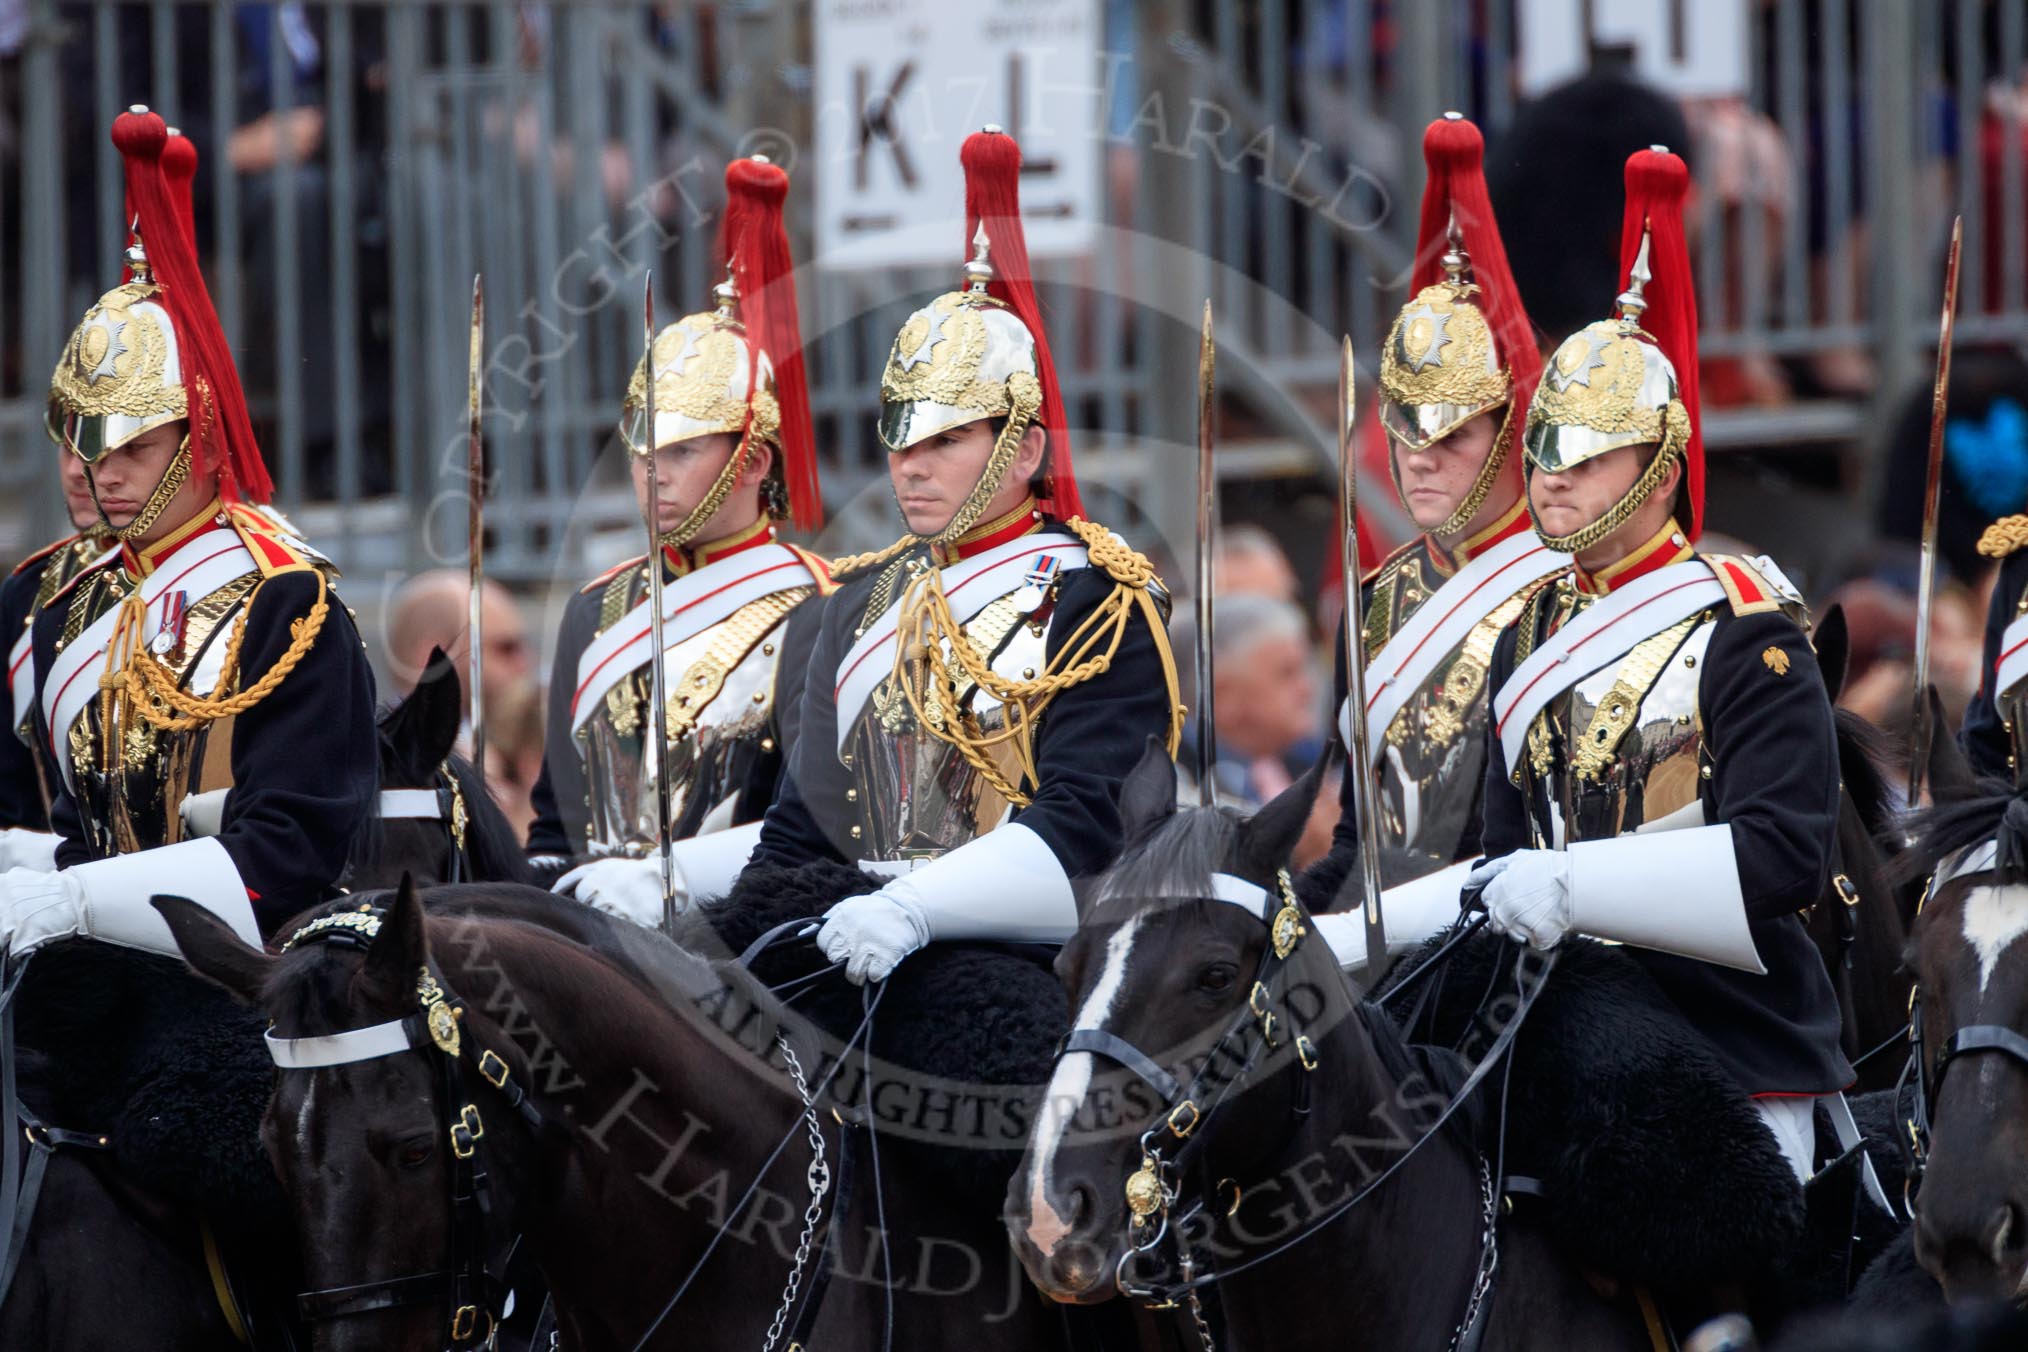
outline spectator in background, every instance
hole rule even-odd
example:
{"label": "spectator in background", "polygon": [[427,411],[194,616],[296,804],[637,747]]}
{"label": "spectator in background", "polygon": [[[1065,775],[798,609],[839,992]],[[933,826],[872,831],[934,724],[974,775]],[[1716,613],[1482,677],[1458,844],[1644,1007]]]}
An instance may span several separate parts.
{"label": "spectator in background", "polygon": [[[1279,794],[1305,766],[1290,759],[1318,738],[1318,692],[1305,616],[1287,600],[1242,594],[1220,597],[1215,618],[1213,711],[1217,748],[1216,776],[1220,800],[1249,811]],[[1195,704],[1194,663],[1186,658],[1195,648],[1195,623],[1187,616],[1172,625],[1172,641],[1179,658],[1186,703]],[[1198,768],[1195,762],[1197,708],[1192,708],[1185,729],[1178,767],[1186,799],[1195,801]]]}
{"label": "spectator in background", "polygon": [[[496,797],[512,817],[515,801],[513,786],[523,784],[521,763],[530,753],[527,736],[512,733],[515,711],[537,698],[536,657],[519,604],[503,586],[489,578],[484,585],[484,648],[483,675],[488,735],[486,778]],[[413,689],[429,660],[432,648],[441,648],[454,664],[462,687],[470,689],[469,631],[469,582],[464,572],[439,568],[412,577],[396,591],[386,615],[384,665],[388,689],[402,697]],[[539,771],[541,739],[538,716],[532,753]],[[469,731],[461,733],[460,751],[469,751]],[[524,806],[531,775],[519,792]],[[524,828],[533,815],[516,822]]]}
{"label": "spectator in background", "polygon": [[1297,578],[1288,558],[1274,538],[1262,526],[1243,524],[1222,530],[1213,565],[1216,594],[1221,598],[1242,595],[1264,597],[1293,604],[1298,594]]}

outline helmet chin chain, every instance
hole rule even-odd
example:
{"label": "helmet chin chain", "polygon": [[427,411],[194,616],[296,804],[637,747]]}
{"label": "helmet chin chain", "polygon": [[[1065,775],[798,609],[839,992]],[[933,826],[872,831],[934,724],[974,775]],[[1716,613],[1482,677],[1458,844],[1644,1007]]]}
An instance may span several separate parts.
{"label": "helmet chin chain", "polygon": [[180,443],[177,452],[148,498],[133,519],[124,526],[113,526],[100,501],[95,475],[89,463],[85,467],[87,482],[94,504],[106,529],[118,540],[131,541],[143,536],[155,525],[170,502],[186,483],[192,468],[191,438],[186,434]]}
{"label": "helmet chin chain", "polygon": [[[658,542],[663,548],[680,548],[688,544],[707,521],[719,511],[751,458],[751,431],[742,435],[737,452],[731,456],[707,492],[694,509],[672,529],[659,535]],[[655,473],[651,456],[648,472]]]}

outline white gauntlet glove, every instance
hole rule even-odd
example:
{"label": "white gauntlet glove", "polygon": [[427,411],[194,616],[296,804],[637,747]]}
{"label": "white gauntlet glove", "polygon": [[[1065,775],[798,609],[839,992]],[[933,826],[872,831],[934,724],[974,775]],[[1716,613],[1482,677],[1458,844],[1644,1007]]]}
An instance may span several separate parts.
{"label": "white gauntlet glove", "polygon": [[200,839],[99,860],[50,873],[17,868],[0,875],[0,942],[11,956],[19,956],[52,941],[76,936],[174,956],[178,950],[167,926],[149,903],[154,894],[186,896],[226,921],[245,941],[257,945],[262,941],[244,885],[225,848],[213,839]]}
{"label": "white gauntlet glove", "polygon": [[1571,857],[1568,851],[1529,849],[1491,860],[1473,872],[1466,886],[1485,884],[1483,900],[1492,928],[1539,949],[1551,949],[1571,931]]}
{"label": "white gauntlet glove", "polygon": [[0,831],[0,872],[17,868],[50,873],[56,869],[56,853],[60,838],[53,833],[20,828],[8,828]]}
{"label": "white gauntlet glove", "polygon": [[[569,896],[597,910],[651,928],[662,924],[664,913],[659,861],[655,858],[641,859],[616,856],[589,861],[565,873],[553,886],[552,891]],[[674,902],[678,913],[687,908],[690,899],[680,869],[676,871]]]}
{"label": "white gauntlet glove", "polygon": [[[663,916],[659,860],[651,854],[646,860],[617,857],[594,860],[564,874],[552,887],[553,892],[574,897],[596,908],[646,926],[660,926]],[[708,833],[672,843],[671,850],[675,876],[675,909],[680,914],[694,902],[711,902],[729,893],[760,837],[760,821],[742,826]]]}
{"label": "white gauntlet glove", "polygon": [[816,941],[826,957],[845,966],[847,978],[855,982],[884,980],[902,959],[933,939],[976,939],[1021,942],[1063,942],[1077,926],[1076,904],[1069,881],[1049,844],[1029,828],[1013,821],[887,883],[872,894],[843,900],[831,908]]}

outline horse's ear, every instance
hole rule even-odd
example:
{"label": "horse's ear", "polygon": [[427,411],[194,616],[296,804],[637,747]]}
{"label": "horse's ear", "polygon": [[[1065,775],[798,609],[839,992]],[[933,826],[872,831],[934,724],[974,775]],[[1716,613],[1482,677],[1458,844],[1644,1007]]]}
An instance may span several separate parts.
{"label": "horse's ear", "polygon": [[358,979],[365,985],[362,994],[378,1003],[399,1007],[412,1001],[418,972],[427,965],[429,957],[424,924],[424,910],[411,876],[406,871],[385,913],[380,928],[369,949]]}
{"label": "horse's ear", "polygon": [[194,901],[176,896],[156,895],[150,901],[163,918],[191,970],[249,1004],[257,1003],[268,975],[277,959],[241,939],[223,919]]}
{"label": "horse's ear", "polygon": [[1147,740],[1143,756],[1123,782],[1120,795],[1120,806],[1124,839],[1131,841],[1143,838],[1147,832],[1173,814],[1177,807],[1177,783],[1174,763],[1160,739],[1150,736]]}
{"label": "horse's ear", "polygon": [[1812,636],[1819,667],[1830,701],[1835,705],[1841,694],[1848,674],[1850,649],[1848,625],[1840,603],[1828,607],[1816,626]]}
{"label": "horse's ear", "polygon": [[440,647],[433,648],[413,691],[401,704],[395,717],[388,722],[415,770],[431,773],[444,763],[455,747],[463,715],[464,695],[456,667]]}
{"label": "horse's ear", "polygon": [[1977,795],[1977,778],[1946,723],[1940,698],[1933,683],[1926,691],[1931,732],[1927,774],[1932,801],[1936,803],[1958,801]]}
{"label": "horse's ear", "polygon": [[1341,762],[1340,745],[1335,738],[1326,743],[1325,754],[1305,773],[1240,827],[1236,862],[1240,876],[1263,884],[1288,862],[1307,825],[1322,783]]}

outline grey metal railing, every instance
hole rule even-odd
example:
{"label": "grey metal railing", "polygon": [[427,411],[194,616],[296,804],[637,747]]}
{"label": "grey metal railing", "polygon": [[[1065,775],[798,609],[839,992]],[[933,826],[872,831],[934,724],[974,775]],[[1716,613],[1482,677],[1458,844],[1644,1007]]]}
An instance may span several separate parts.
{"label": "grey metal railing", "polygon": [[[197,138],[207,275],[239,352],[281,498],[353,570],[399,572],[462,554],[461,461],[465,293],[474,270],[488,278],[494,569],[530,582],[575,574],[630,510],[605,449],[632,362],[640,277],[653,266],[669,319],[706,300],[722,165],[759,121],[811,146],[808,9],[789,4],[339,2],[265,7],[100,0],[31,0],[27,42],[3,67],[11,149],[0,156],[0,555],[52,531],[55,500],[41,425],[48,366],[82,309],[116,277],[122,183],[108,128],[126,103],[146,100]],[[1179,528],[1190,492],[1167,453],[1190,442],[1195,305],[1208,293],[1218,310],[1231,472],[1306,473],[1323,464],[1338,332],[1370,353],[1403,291],[1420,184],[1419,129],[1444,107],[1459,106],[1498,133],[1513,111],[1515,4],[1389,6],[1391,47],[1377,46],[1374,0],[1296,0],[1258,6],[1153,0],[1110,9],[1140,118],[1108,129],[1139,175],[1130,194],[1107,191],[1106,224],[1091,258],[1046,266],[1044,298],[1096,508],[1106,519]],[[1935,300],[1931,263],[1949,211],[1965,214],[1964,340],[2028,339],[2028,194],[2023,187],[2028,21],[2019,5],[1980,0],[1772,0],[1752,7],[1749,105],[1789,149],[1790,182],[1746,181],[1745,198],[1783,191],[1786,215],[1743,211],[1735,229],[1704,228],[1696,245],[1709,358],[1862,350],[1878,373],[1871,392],[1774,407],[1712,411],[1714,445],[1849,440],[1853,483],[1866,475],[1868,431],[1921,374]],[[952,256],[877,274],[806,269],[801,287],[827,495],[841,505],[881,472],[871,415],[880,362],[905,310],[956,279]],[[790,218],[806,259],[813,170],[799,172]],[[264,153],[260,129],[301,128],[305,153]]]}

